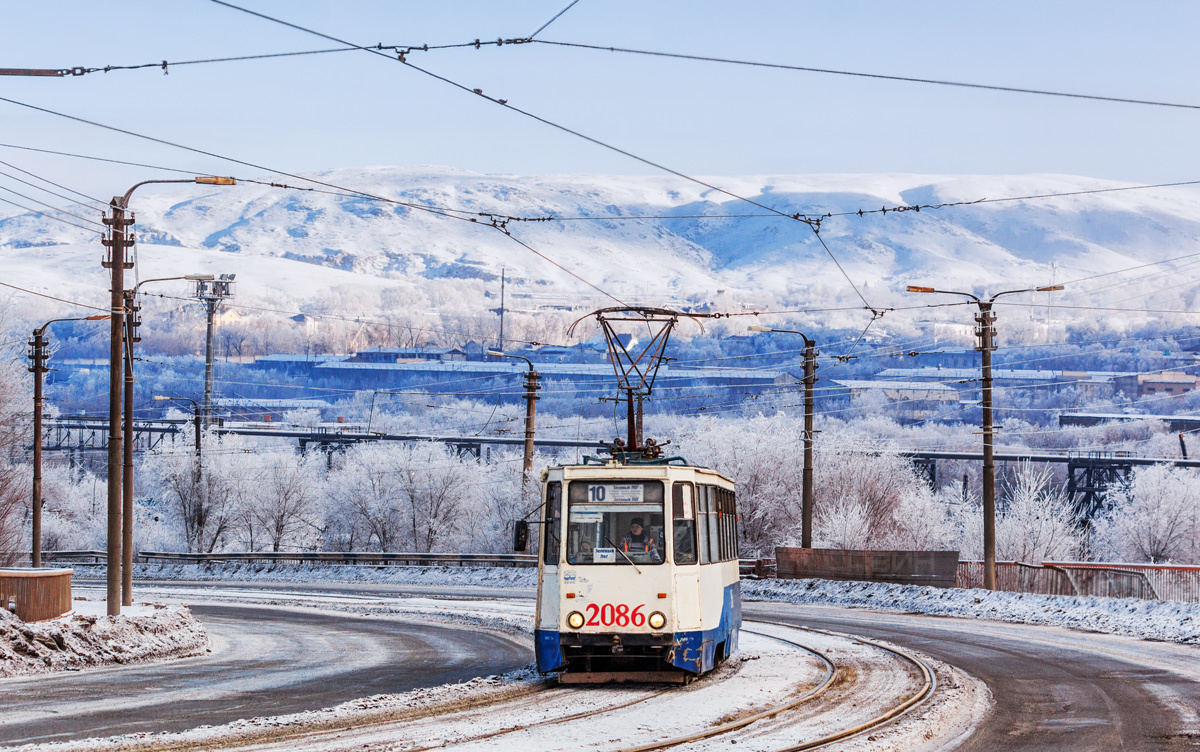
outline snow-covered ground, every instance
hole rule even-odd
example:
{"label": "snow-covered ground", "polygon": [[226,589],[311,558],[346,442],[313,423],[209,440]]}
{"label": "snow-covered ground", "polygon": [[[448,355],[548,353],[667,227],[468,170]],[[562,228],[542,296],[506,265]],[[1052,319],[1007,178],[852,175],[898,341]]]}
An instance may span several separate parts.
{"label": "snow-covered ground", "polygon": [[773,601],[870,609],[882,611],[925,614],[1064,627],[1086,631],[1200,645],[1200,604],[1178,602],[1092,597],[1056,596],[988,591],[976,589],[948,589],[859,582],[836,582],[820,580],[754,580],[742,582],[743,596],[746,600]]}
{"label": "snow-covered ground", "polygon": [[[781,715],[765,717],[742,729],[727,731],[714,740],[692,743],[686,749],[725,749],[733,739],[751,743],[751,748],[776,748],[790,738],[813,738],[867,721],[915,693],[922,678],[895,655],[855,638],[776,625],[757,625],[743,633],[741,653],[706,678],[688,687],[666,690],[661,686],[559,687],[528,670],[394,695],[375,695],[319,710],[272,717],[261,717],[171,734],[139,734],[22,747],[57,751],[207,749],[330,751],[352,749],[384,750],[444,748],[522,752],[618,748],[670,739],[723,726],[781,705],[792,705],[811,692],[813,697]],[[374,617],[460,622],[472,629],[496,630],[496,617],[529,627],[529,601],[396,599],[343,594],[280,593],[246,590],[186,589],[187,600],[211,598],[218,602],[258,602],[286,608],[357,613]],[[947,665],[931,662],[939,680],[934,697],[905,717],[855,744],[855,748],[878,751],[931,749],[970,730],[984,715],[991,699],[982,683]],[[840,674],[822,690],[828,675],[824,662],[793,640],[832,659]]]}
{"label": "snow-covered ground", "polygon": [[[1041,595],[852,582],[813,580],[746,580],[741,584],[744,600],[788,602],[983,619],[1016,623],[1051,625],[1096,632],[1200,645],[1200,605],[1172,601]],[[345,565],[234,564],[192,564],[138,565],[137,578],[150,580],[328,583],[371,583],[434,587],[471,587],[512,589],[536,588],[536,570],[531,568],[413,567],[372,567]],[[77,579],[103,578],[103,567],[76,566]]]}
{"label": "snow-covered ground", "polygon": [[120,617],[108,617],[104,601],[77,599],[73,610],[59,618],[42,622],[26,623],[7,611],[0,610],[0,678],[114,664],[142,663],[198,655],[209,649],[208,635],[202,624],[194,618],[185,605],[165,606],[145,603],[124,608]]}

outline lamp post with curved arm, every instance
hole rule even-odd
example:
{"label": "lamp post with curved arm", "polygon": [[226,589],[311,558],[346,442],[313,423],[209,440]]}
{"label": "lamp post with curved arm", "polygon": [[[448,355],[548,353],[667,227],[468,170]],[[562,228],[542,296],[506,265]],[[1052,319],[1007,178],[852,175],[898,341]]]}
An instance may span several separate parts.
{"label": "lamp post with curved arm", "polygon": [[214,278],[212,274],[190,274],[179,276],[149,279],[138,282],[133,288],[124,291],[126,316],[124,341],[124,414],[123,427],[122,510],[121,521],[122,533],[121,602],[124,607],[133,604],[132,592],[134,501],[133,441],[134,433],[134,396],[135,384],[133,366],[133,345],[141,340],[138,334],[140,306],[137,301],[137,295],[143,285],[150,283],[179,280],[210,280]]}
{"label": "lamp post with curved arm", "polygon": [[70,321],[97,321],[109,318],[108,313],[90,316],[54,319],[35,329],[29,342],[30,350],[28,356],[31,362],[28,369],[34,377],[33,443],[31,564],[34,568],[40,568],[42,564],[41,536],[42,528],[42,453],[43,449],[42,428],[42,418],[44,402],[43,391],[43,375],[49,370],[46,365],[48,359],[46,331],[52,323]]}
{"label": "lamp post with curved arm", "polygon": [[531,360],[522,356],[506,353],[496,350],[487,350],[486,355],[494,357],[504,357],[524,360],[528,366],[525,382],[525,389],[526,411],[523,462],[523,485],[527,483],[532,466],[532,460],[534,449],[535,425],[535,405],[537,398],[536,393],[540,387],[539,382],[540,377]]}
{"label": "lamp post with curved arm", "polygon": [[804,356],[804,382],[805,386],[804,423],[804,463],[802,479],[802,547],[811,549],[814,505],[814,459],[813,455],[814,421],[814,387],[816,380],[816,343],[802,332],[758,326],[750,326],[748,331],[796,334],[802,337],[805,345]]}
{"label": "lamp post with curved arm", "polygon": [[997,589],[996,572],[995,483],[992,364],[991,352],[995,349],[995,316],[993,305],[998,298],[1007,295],[1029,292],[1050,292],[1064,289],[1064,285],[1056,285],[999,292],[986,299],[968,292],[938,290],[934,288],[908,285],[907,292],[960,295],[972,299],[979,308],[974,321],[979,325],[975,332],[980,341],[977,347],[981,354],[981,394],[983,449],[983,466],[982,470],[983,504],[984,587],[992,591]]}
{"label": "lamp post with curved arm", "polygon": [[134,245],[134,238],[128,230],[135,220],[126,214],[130,198],[137,188],[149,184],[186,183],[209,185],[237,185],[234,178],[210,176],[198,176],[191,179],[149,180],[136,183],[122,196],[114,196],[110,203],[111,216],[105,215],[101,221],[111,229],[101,242],[109,249],[109,257],[101,263],[111,271],[110,284],[110,345],[109,424],[107,468],[106,593],[107,615],[120,615],[122,603],[121,591],[123,483],[123,456],[122,407],[123,363],[126,324],[124,271],[134,265],[126,260],[126,250]]}

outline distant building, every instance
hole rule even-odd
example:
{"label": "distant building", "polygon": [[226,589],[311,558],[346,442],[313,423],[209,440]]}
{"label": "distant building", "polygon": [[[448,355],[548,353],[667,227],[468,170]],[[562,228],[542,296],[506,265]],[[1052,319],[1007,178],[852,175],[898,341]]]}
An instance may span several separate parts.
{"label": "distant building", "polygon": [[1127,397],[1134,398],[1150,395],[1181,395],[1196,388],[1200,381],[1200,377],[1177,371],[1166,371],[1155,374],[1132,374],[1123,376],[1113,380],[1116,391],[1124,393]]}
{"label": "distant building", "polygon": [[914,420],[924,420],[935,416],[940,405],[957,403],[960,399],[958,391],[952,386],[936,383],[898,381],[854,380],[834,379],[832,383],[849,389],[851,399],[877,393],[898,407],[898,417]]}
{"label": "distant building", "polygon": [[377,347],[363,350],[346,359],[347,362],[364,363],[397,363],[431,361],[443,362],[452,361],[464,361],[468,359],[466,351],[458,348],[438,347]]}

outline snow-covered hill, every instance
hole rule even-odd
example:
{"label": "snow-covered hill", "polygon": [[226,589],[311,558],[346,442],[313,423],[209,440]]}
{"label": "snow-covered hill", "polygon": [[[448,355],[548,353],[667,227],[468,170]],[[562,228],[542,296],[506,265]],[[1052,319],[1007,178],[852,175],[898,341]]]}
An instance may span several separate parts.
{"label": "snow-covered hill", "polygon": [[[723,311],[767,306],[820,307],[858,300],[806,224],[776,217],[691,219],[692,215],[761,214],[763,210],[677,178],[592,175],[497,176],[436,167],[336,169],[310,177],[411,203],[526,217],[611,217],[651,215],[667,218],[625,221],[610,219],[509,224],[511,234],[555,262],[551,264],[491,227],[373,200],[245,184],[229,188],[194,186],[159,193],[144,187],[135,197],[141,278],[201,271],[238,273],[240,301],[297,304],[331,295],[376,298],[387,289],[434,309],[452,305],[468,313],[496,307],[483,291],[496,292],[502,267],[513,280],[514,308],[543,304],[592,306],[610,302],[554,264],[560,265],[625,301],[675,305],[712,305]],[[1200,191],[1180,188],[1116,192],[826,219],[821,236],[874,305],[898,304],[905,283],[997,289],[1073,279],[1193,252],[1200,234]],[[1120,187],[1108,181],[1057,175],[993,176],[824,175],[808,176],[712,177],[705,180],[787,213],[814,214]],[[0,219],[0,251],[6,282],[101,301],[106,284],[98,239],[83,231],[29,213]],[[1190,287],[1169,293],[1176,304],[1192,304]],[[94,210],[78,206],[74,211],[96,217]]]}

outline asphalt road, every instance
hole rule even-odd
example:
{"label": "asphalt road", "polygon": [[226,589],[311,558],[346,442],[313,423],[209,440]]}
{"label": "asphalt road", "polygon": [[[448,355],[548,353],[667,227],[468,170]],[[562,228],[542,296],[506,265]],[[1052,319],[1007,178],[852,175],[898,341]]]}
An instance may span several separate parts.
{"label": "asphalt road", "polygon": [[986,682],[996,702],[992,711],[970,739],[958,748],[964,752],[1046,752],[1104,752],[1110,750],[1200,750],[1200,648],[1042,627],[924,616],[881,614],[835,608],[747,602],[745,617],[775,620],[886,640],[921,652],[955,666]]}
{"label": "asphalt road", "polygon": [[[0,743],[41,741],[141,731],[178,730],[248,717],[313,709],[372,694],[404,691],[512,669],[530,661],[530,647],[476,630],[266,608],[225,605],[192,607],[213,634],[218,647],[211,656],[172,663],[56,675],[0,683]],[[1044,627],[789,604],[745,603],[745,617],[782,621],[887,640],[949,663],[986,682],[995,700],[994,709],[960,750],[1102,752],[1109,750],[1200,750],[1200,648]],[[190,588],[318,592],[343,594],[475,597],[501,595],[493,590],[476,593],[460,589],[393,586],[194,583]],[[530,598],[532,592],[507,590],[505,597]]]}
{"label": "asphalt road", "polygon": [[158,664],[72,672],[0,682],[0,745],[40,742],[139,732],[186,730],[203,724],[221,724],[243,718],[318,709],[369,695],[401,692],[517,669],[532,660],[531,646],[474,628],[415,623],[259,607],[195,605],[191,611],[206,624],[215,645],[212,654],[203,657]]}

